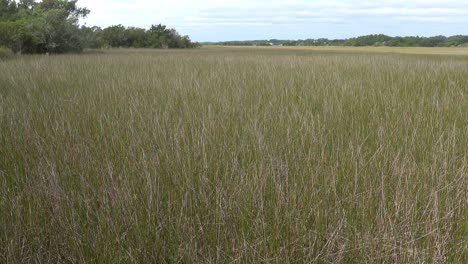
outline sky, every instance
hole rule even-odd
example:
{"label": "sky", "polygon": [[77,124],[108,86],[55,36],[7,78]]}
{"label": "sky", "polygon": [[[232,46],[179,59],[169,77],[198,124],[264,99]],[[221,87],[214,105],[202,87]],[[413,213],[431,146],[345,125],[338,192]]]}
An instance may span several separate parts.
{"label": "sky", "polygon": [[342,38],[347,38],[370,34],[386,34],[392,36],[423,36],[468,34],[468,0],[379,0],[372,1],[362,0],[269,0],[199,0],[195,1],[183,0],[78,0],[78,6],[88,8],[92,13],[80,23],[92,26],[105,27],[118,24],[146,28],[153,24],[161,23],[175,29],[183,35],[189,35],[192,40],[201,42],[214,41],[270,39]]}

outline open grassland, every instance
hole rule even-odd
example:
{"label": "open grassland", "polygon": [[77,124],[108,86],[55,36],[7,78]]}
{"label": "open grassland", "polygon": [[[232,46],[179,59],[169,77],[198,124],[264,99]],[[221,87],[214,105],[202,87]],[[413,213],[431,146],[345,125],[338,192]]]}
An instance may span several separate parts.
{"label": "open grassland", "polygon": [[[341,46],[285,46],[281,47],[277,46],[260,46],[254,48],[264,50],[268,49],[273,50],[280,52],[288,50],[293,51],[302,51],[333,52],[356,53],[386,53],[409,54],[443,55],[464,55],[468,56],[468,47],[390,47],[386,46],[370,47],[363,47]],[[229,49],[241,49],[250,50],[253,48],[250,46],[230,46]],[[224,46],[214,46],[208,46],[212,49],[214,48],[223,49],[228,48]]]}
{"label": "open grassland", "polygon": [[194,50],[119,50],[96,54],[53,56],[24,56],[0,63],[0,262],[193,263],[305,262],[322,263],[468,263],[468,178],[468,57],[332,51],[281,48],[202,48]]}

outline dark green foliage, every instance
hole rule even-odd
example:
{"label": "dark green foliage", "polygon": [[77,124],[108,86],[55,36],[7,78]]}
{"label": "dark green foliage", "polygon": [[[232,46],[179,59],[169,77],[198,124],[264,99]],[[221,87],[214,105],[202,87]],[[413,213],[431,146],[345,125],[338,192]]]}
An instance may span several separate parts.
{"label": "dark green foliage", "polygon": [[16,53],[56,53],[79,52],[86,48],[121,47],[131,47],[140,48],[144,47],[161,48],[190,48],[198,46],[191,42],[189,36],[180,36],[175,29],[170,29],[161,24],[153,26],[148,30],[120,25],[113,26],[103,29],[96,27],[78,26],[79,19],[87,16],[90,10],[77,6],[77,0],[45,0],[38,2],[31,0],[14,1],[10,0],[0,0],[0,44]]}
{"label": "dark green foliage", "polygon": [[381,34],[377,35],[372,35],[362,36],[355,38],[353,38],[346,40],[344,44],[348,46],[381,46],[385,45],[386,42],[392,39],[391,37]]}
{"label": "dark green foliage", "polygon": [[35,42],[38,46],[44,49],[43,51],[53,53],[76,52],[82,50],[82,44],[80,41],[80,33],[77,24],[69,18],[70,14],[64,9],[51,9],[42,11],[43,13],[32,18],[29,28],[32,32]]}
{"label": "dark green foliage", "polygon": [[147,36],[145,30],[141,28],[129,27],[125,30],[125,33],[127,41],[127,45],[131,47],[140,48],[145,47],[147,42]]}
{"label": "dark green foliage", "polygon": [[11,57],[13,55],[11,51],[8,49],[7,49],[0,47],[0,60],[1,60]]}
{"label": "dark green foliage", "polygon": [[17,19],[17,13],[18,9],[17,5],[15,1],[7,0],[0,0],[0,22],[3,21],[9,21]]}
{"label": "dark green foliage", "polygon": [[19,2],[7,0],[0,0],[0,44],[8,48],[17,53],[44,53],[48,52],[53,53],[76,52],[82,50],[83,46],[78,25],[79,18],[84,17],[89,13],[89,9],[76,7],[77,0],[45,0],[41,2],[37,2],[29,0]]}
{"label": "dark green foliage", "polygon": [[101,34],[103,42],[105,46],[114,47],[128,47],[127,42],[127,38],[125,32],[125,27],[121,25],[114,25],[116,26],[111,26],[102,30]]}
{"label": "dark green foliage", "polygon": [[98,48],[102,47],[104,42],[102,38],[102,29],[99,27],[95,26],[91,27],[83,26],[80,29],[81,42],[84,44],[83,48]]}
{"label": "dark green foliage", "polygon": [[9,48],[15,52],[22,52],[24,45],[27,40],[31,40],[32,36],[28,31],[26,25],[25,21],[21,20],[17,20],[15,21],[8,21],[0,22],[0,46],[4,46]]}
{"label": "dark green foliage", "polygon": [[[161,24],[157,25],[153,25],[147,30],[142,28],[130,27],[126,27],[120,24],[108,27],[102,30],[93,31],[94,35],[91,39],[100,39],[99,47],[113,47],[126,48],[130,47],[137,48],[193,48],[198,46],[198,43],[193,43],[188,36],[182,36],[174,29],[170,29]],[[82,31],[88,36],[92,33],[88,30],[90,29],[82,26]]]}

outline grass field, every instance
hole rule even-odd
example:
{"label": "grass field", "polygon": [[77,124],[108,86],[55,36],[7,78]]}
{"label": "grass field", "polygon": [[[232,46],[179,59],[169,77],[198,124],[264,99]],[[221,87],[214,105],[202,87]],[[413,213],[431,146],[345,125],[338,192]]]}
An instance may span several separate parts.
{"label": "grass field", "polygon": [[[335,46],[281,46],[283,47],[275,46],[268,47],[262,46],[254,48],[257,50],[274,50],[279,52],[290,51],[305,51],[309,52],[313,51],[318,52],[350,53],[385,53],[408,54],[442,55],[464,55],[468,56],[468,47],[388,47],[386,46],[370,47]],[[206,46],[212,49],[240,49],[251,50],[252,46],[231,46],[229,47],[212,45],[214,46]]]}
{"label": "grass field", "polygon": [[208,48],[190,50],[118,50],[78,55],[44,56],[23,56],[0,63],[0,262],[179,263],[468,263],[468,58],[464,49],[456,55],[434,55],[421,53],[440,53],[438,49],[420,49],[417,55],[348,49],[270,48]]}

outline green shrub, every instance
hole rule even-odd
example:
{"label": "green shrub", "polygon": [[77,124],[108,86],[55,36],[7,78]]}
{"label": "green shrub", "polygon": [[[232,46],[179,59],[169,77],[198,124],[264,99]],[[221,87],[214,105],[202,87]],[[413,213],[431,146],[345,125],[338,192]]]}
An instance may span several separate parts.
{"label": "green shrub", "polygon": [[5,49],[7,48],[0,47],[0,60],[11,57],[12,55],[13,57],[13,52],[9,49]]}

